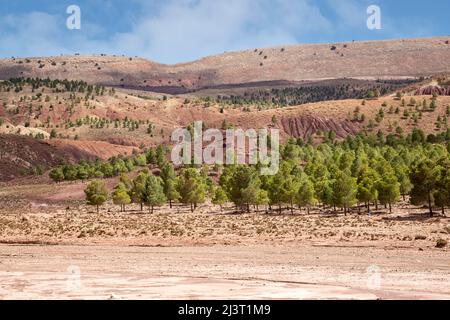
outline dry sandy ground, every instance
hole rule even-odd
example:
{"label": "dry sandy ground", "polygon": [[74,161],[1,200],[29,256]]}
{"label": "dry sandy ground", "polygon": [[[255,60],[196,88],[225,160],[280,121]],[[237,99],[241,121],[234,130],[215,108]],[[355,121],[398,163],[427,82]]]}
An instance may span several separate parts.
{"label": "dry sandy ground", "polygon": [[370,247],[308,246],[293,247],[287,246],[256,246],[246,247],[230,246],[200,247],[140,247],[0,245],[0,299],[92,299],[240,299],[450,299],[450,257],[447,252],[433,251],[426,252],[410,249],[387,249]]}
{"label": "dry sandy ground", "polygon": [[81,182],[54,185],[4,186],[0,193],[0,299],[91,299],[199,299],[203,298],[284,299],[450,299],[450,256],[448,247],[436,248],[438,239],[450,241],[450,218],[439,216],[430,218],[424,214],[427,210],[402,203],[394,208],[394,213],[390,214],[383,208],[370,218],[365,214],[337,215],[330,212],[314,210],[308,215],[297,210],[294,215],[287,213],[282,215],[261,213],[241,214],[220,213],[219,209],[209,204],[201,205],[193,215],[186,206],[160,207],[154,215],[138,211],[138,206],[128,206],[128,213],[119,213],[117,207],[109,203],[97,214],[81,200],[84,186]]}

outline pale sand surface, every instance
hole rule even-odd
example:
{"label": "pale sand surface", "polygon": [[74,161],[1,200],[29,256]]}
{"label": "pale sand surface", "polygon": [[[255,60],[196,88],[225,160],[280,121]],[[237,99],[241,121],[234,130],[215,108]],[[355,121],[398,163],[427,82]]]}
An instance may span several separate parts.
{"label": "pale sand surface", "polygon": [[450,255],[445,251],[434,250],[420,251],[415,248],[391,248],[324,246],[242,246],[172,247],[96,246],[0,245],[0,299],[212,299],[450,299]]}

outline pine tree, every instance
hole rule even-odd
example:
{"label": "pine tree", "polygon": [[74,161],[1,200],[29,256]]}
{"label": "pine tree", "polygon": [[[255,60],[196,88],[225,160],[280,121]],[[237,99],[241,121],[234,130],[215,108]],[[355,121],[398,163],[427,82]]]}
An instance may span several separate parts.
{"label": "pine tree", "polygon": [[138,176],[133,180],[133,184],[130,192],[130,196],[133,203],[141,204],[140,205],[141,211],[143,211],[143,205],[145,201],[145,192],[147,179],[149,175],[149,171],[143,171],[138,174]]}
{"label": "pine tree", "polygon": [[161,177],[163,181],[163,185],[164,193],[169,202],[170,208],[172,208],[172,202],[175,201],[179,200],[180,196],[180,195],[177,190],[176,185],[177,187],[177,176],[172,164],[168,163],[166,163],[162,168],[160,176]]}
{"label": "pine tree", "polygon": [[332,186],[334,182],[333,180],[329,180],[327,177],[323,177],[323,178],[319,180],[314,184],[315,188],[315,193],[320,201],[324,206],[329,205],[333,205],[333,201],[334,193],[332,187]]}
{"label": "pine tree", "polygon": [[83,181],[87,179],[88,179],[89,176],[87,171],[85,167],[81,166],[79,166],[77,170],[77,178]]}
{"label": "pine tree", "polygon": [[161,145],[159,145],[156,150],[155,157],[156,155],[156,161],[157,165],[161,168],[163,167],[166,161],[165,154],[165,148]]}
{"label": "pine tree", "polygon": [[150,149],[149,149],[146,155],[148,165],[149,164],[156,164],[157,160],[156,154],[154,149],[152,148]]}
{"label": "pine tree", "polygon": [[295,176],[292,173],[292,169],[288,164],[285,169],[283,164],[281,173],[283,177],[281,184],[281,188],[280,193],[282,202],[290,205],[290,209],[292,214],[294,213],[294,204],[298,198],[299,192],[300,183],[299,181],[301,176],[306,176],[304,173],[300,172]]}
{"label": "pine tree", "polygon": [[165,197],[161,178],[157,177],[156,178],[153,174],[149,174],[146,180],[144,194],[144,202],[148,205],[150,209],[150,213],[154,213],[154,207],[162,205],[167,201],[167,198]]}
{"label": "pine tree", "polygon": [[123,184],[125,187],[128,194],[130,194],[133,187],[133,183],[131,179],[124,173],[122,173],[119,178],[119,182]]}
{"label": "pine tree", "polygon": [[225,191],[222,187],[219,186],[215,188],[214,195],[212,199],[212,203],[215,205],[219,205],[221,209],[222,212],[223,208],[223,205],[229,200]]}
{"label": "pine tree", "polygon": [[241,190],[242,201],[243,203],[246,207],[247,212],[250,213],[250,205],[255,204],[258,202],[259,191],[260,191],[258,183],[254,182],[253,182],[245,188]]}
{"label": "pine tree", "polygon": [[376,171],[367,167],[360,172],[358,185],[357,196],[358,201],[365,203],[365,204],[369,213],[370,211],[370,203],[374,202],[378,200],[378,191],[376,187],[377,181],[380,179]]}
{"label": "pine tree", "polygon": [[430,215],[432,218],[433,214],[434,194],[437,190],[439,168],[435,168],[435,165],[433,161],[427,159],[421,162],[414,167],[410,175],[410,180],[414,186],[411,191],[411,200],[410,200],[413,205],[421,205],[426,203],[428,206]]}
{"label": "pine tree", "polygon": [[315,205],[317,202],[315,195],[314,185],[310,179],[305,175],[304,174],[300,180],[298,189],[297,193],[296,202],[300,207],[306,207],[307,209],[307,213],[309,214],[310,207]]}
{"label": "pine tree", "polygon": [[270,201],[268,195],[268,191],[261,189],[260,188],[258,195],[256,203],[257,211],[259,211],[259,206],[262,205],[266,206]]}
{"label": "pine tree", "polygon": [[235,166],[226,172],[228,176],[226,182],[222,185],[227,193],[229,199],[235,204],[237,209],[242,208],[246,206],[247,211],[248,211],[250,204],[254,204],[257,202],[258,194],[260,187],[260,181],[256,170],[252,167],[244,165]]}
{"label": "pine tree", "polygon": [[392,214],[392,203],[397,202],[400,198],[400,184],[397,179],[397,178],[394,174],[390,172],[386,172],[381,178],[381,179],[378,183],[377,189],[378,189],[380,203],[384,205],[389,204],[389,210]]}
{"label": "pine tree", "polygon": [[270,200],[270,204],[271,206],[276,205],[278,205],[278,209],[280,214],[282,213],[282,204],[284,204],[285,193],[284,184],[285,186],[286,177],[285,175],[286,171],[283,167],[283,163],[282,163],[280,168],[276,175],[271,178],[270,184],[268,188],[268,196]]}
{"label": "pine tree", "polygon": [[57,133],[55,129],[52,129],[50,133],[50,139],[53,139],[57,137]]}
{"label": "pine tree", "polygon": [[192,213],[196,209],[197,205],[205,201],[205,194],[206,192],[204,183],[202,178],[197,169],[193,168],[187,168],[182,171],[179,177],[177,186],[177,190],[180,195],[180,199],[181,203],[186,204],[190,204]]}
{"label": "pine tree", "polygon": [[445,207],[450,207],[450,160],[445,160],[440,163],[438,177],[437,186],[437,190],[434,194],[435,204],[440,207],[442,211],[442,215],[446,216],[445,215]]}
{"label": "pine tree", "polygon": [[121,213],[125,211],[125,205],[131,203],[131,199],[128,193],[128,191],[126,187],[123,183],[120,182],[116,187],[112,194],[112,199],[114,204],[119,205],[120,205],[121,209]]}
{"label": "pine tree", "polygon": [[334,178],[334,181],[332,185],[333,193],[333,203],[334,205],[344,209],[344,213],[346,214],[348,209],[352,206],[357,202],[356,196],[357,190],[357,186],[356,179],[352,177],[347,173],[343,171],[338,171]]}
{"label": "pine tree", "polygon": [[397,177],[397,179],[400,184],[400,193],[403,198],[403,201],[407,200],[406,199],[406,195],[408,195],[413,187],[409,177],[409,170],[407,166],[403,165],[397,165],[399,164],[393,166]]}
{"label": "pine tree", "polygon": [[49,175],[52,180],[56,182],[61,182],[65,180],[64,174],[62,169],[61,166],[50,171]]}
{"label": "pine tree", "polygon": [[96,206],[97,210],[97,214],[99,211],[99,206],[105,203],[108,198],[108,191],[104,182],[99,180],[95,180],[88,184],[88,185],[84,191],[86,196],[86,200],[88,204],[89,205]]}

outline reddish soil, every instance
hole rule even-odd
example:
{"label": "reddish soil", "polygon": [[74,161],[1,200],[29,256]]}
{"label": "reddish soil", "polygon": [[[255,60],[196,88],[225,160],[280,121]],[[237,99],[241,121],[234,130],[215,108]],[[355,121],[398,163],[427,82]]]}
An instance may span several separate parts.
{"label": "reddish soil", "polygon": [[29,174],[39,166],[44,172],[49,168],[66,163],[76,163],[82,160],[108,159],[113,156],[121,155],[131,155],[135,147],[130,147],[114,145],[105,142],[93,141],[48,140],[44,141],[25,136],[13,135],[0,135],[0,181],[9,181]]}

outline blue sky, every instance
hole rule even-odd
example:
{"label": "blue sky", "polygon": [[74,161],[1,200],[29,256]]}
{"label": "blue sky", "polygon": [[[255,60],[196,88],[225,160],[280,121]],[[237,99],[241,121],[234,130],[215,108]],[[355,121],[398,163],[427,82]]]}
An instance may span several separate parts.
{"label": "blue sky", "polygon": [[[64,1],[43,0],[0,0],[0,57],[21,56],[43,56],[80,53],[85,54],[120,54],[143,57],[163,63],[174,63],[190,61],[213,54],[252,48],[292,44],[421,37],[450,35],[450,23],[448,17],[450,10],[450,1],[446,0],[304,0],[93,0]],[[369,30],[366,25],[367,15],[366,10],[369,5],[378,5],[381,9],[382,30]],[[66,28],[67,6],[75,4],[81,8],[81,30],[70,30]]]}

